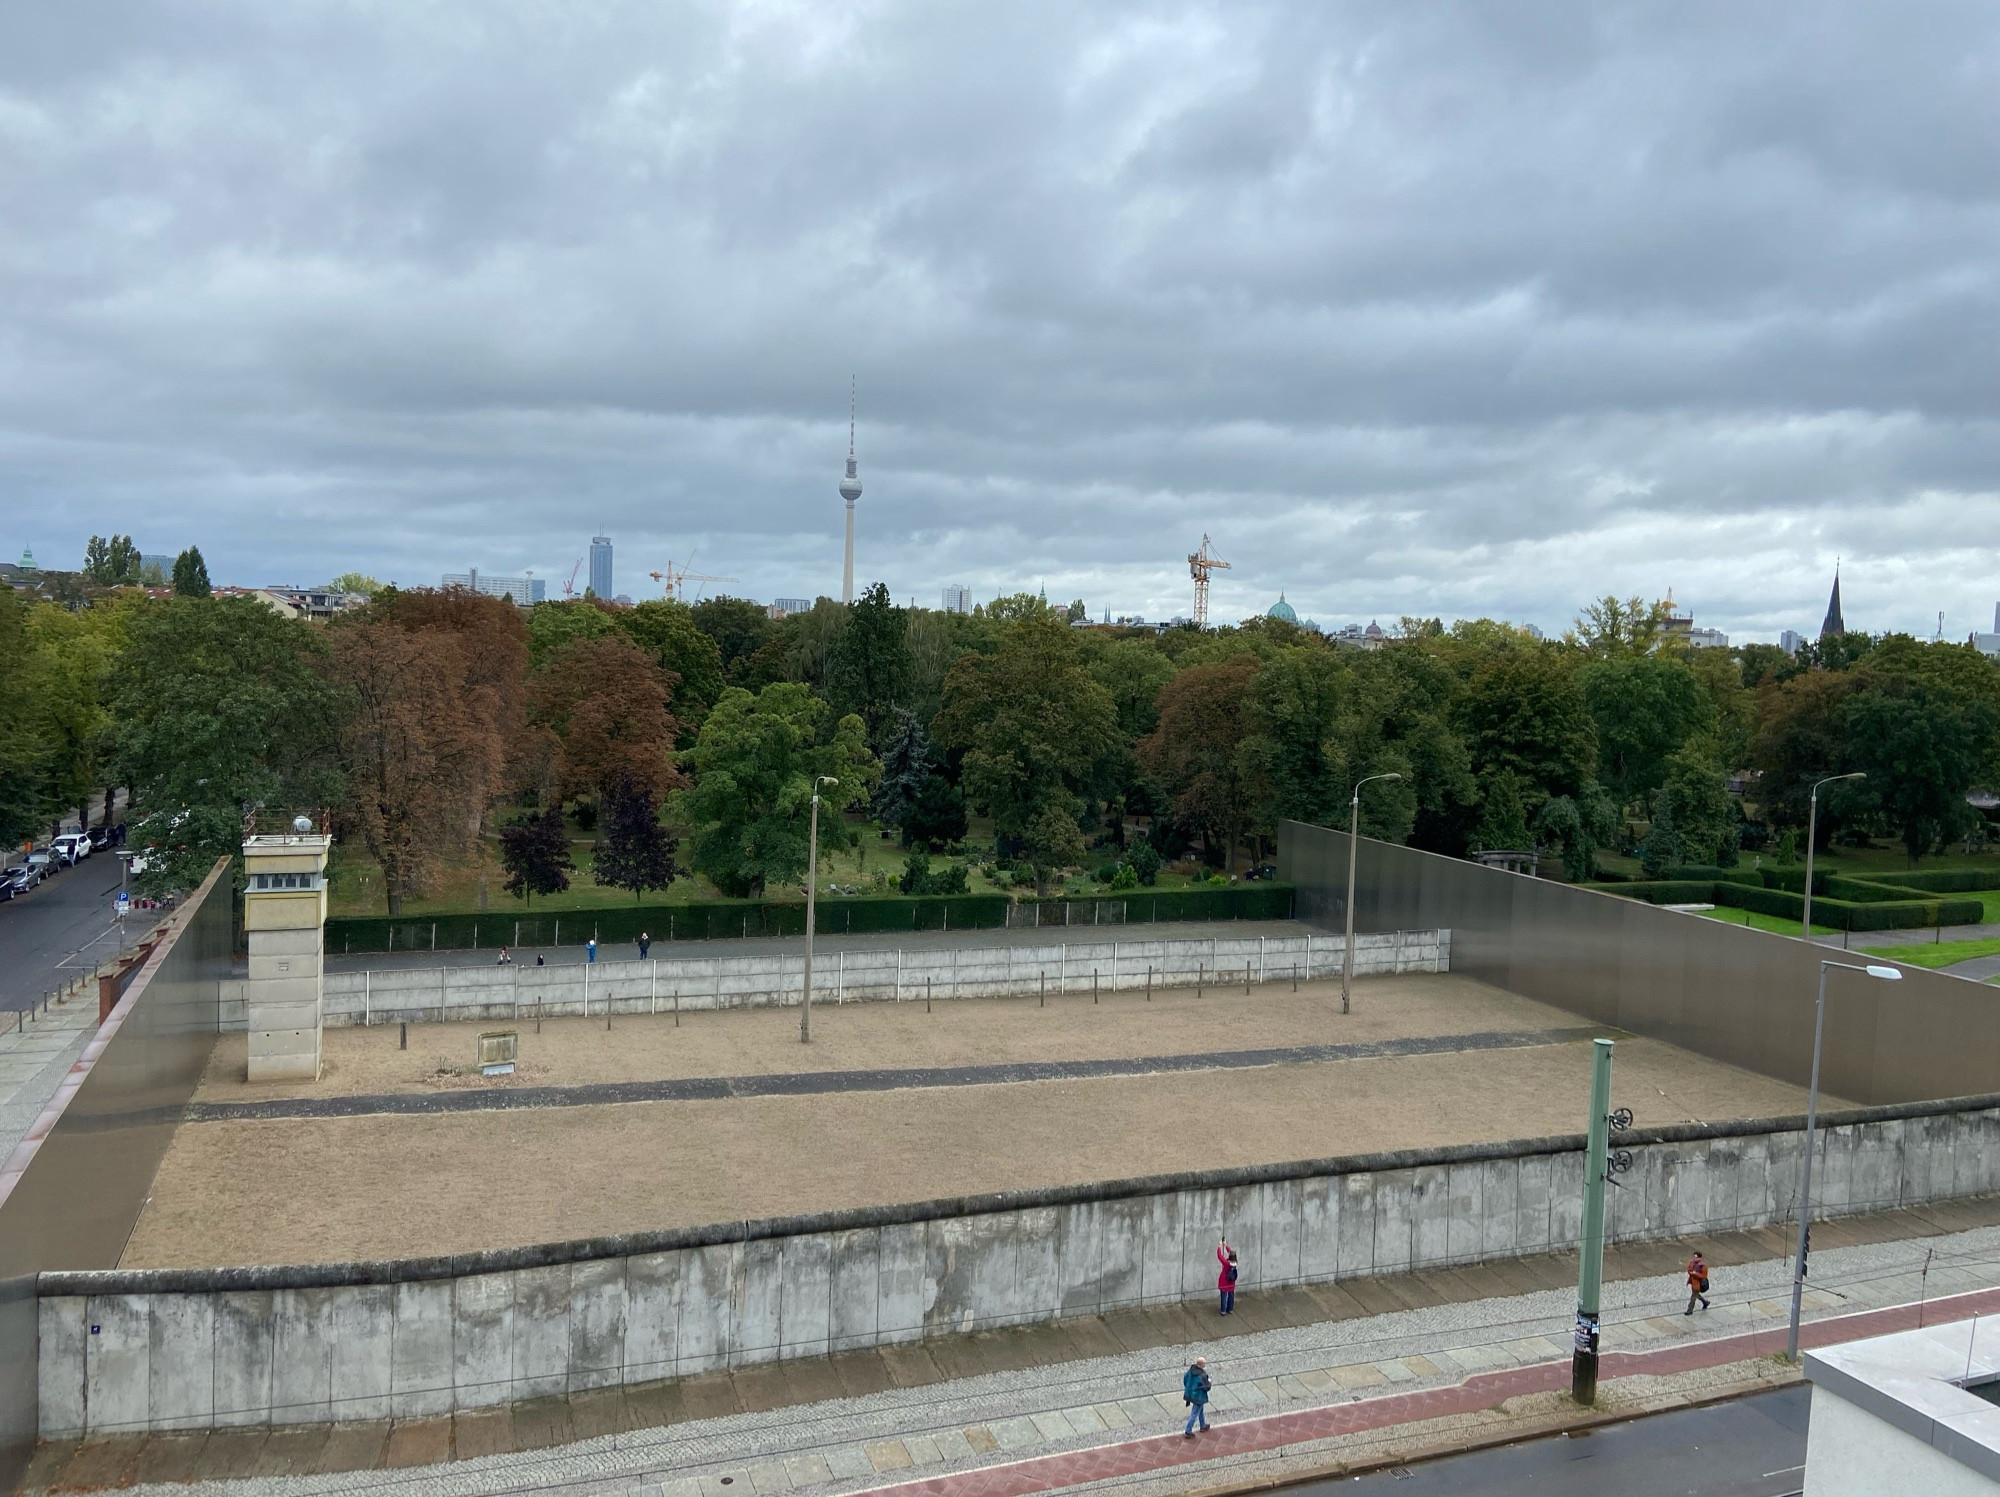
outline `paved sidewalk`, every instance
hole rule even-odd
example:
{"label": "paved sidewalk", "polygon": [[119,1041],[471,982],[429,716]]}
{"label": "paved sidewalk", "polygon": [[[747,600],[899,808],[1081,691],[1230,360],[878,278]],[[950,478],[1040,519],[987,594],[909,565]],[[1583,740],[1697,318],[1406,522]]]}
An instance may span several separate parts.
{"label": "paved sidewalk", "polygon": [[0,1028],[0,1162],[4,1162],[45,1107],[97,1029],[97,991],[93,981],[60,1002],[52,1003],[46,1012],[0,1014],[5,1026]]}
{"label": "paved sidewalk", "polygon": [[[362,1491],[446,1497],[556,1488],[586,1497],[733,1497],[849,1493],[914,1482],[943,1497],[997,1497],[1178,1466],[1194,1456],[1303,1450],[1413,1421],[1480,1420],[1501,1401],[1542,1398],[1567,1384],[1573,1283],[1542,1272],[1531,1290],[1268,1328],[1228,1327],[1199,1305],[1166,1308],[1156,1317],[1168,1334],[1157,1344],[1128,1349],[1099,1331],[1100,1353],[1070,1360],[1092,1322],[1067,1328],[1060,1341],[1037,1335],[958,1338],[1028,1353],[1009,1369],[926,1379],[923,1364],[953,1363],[951,1341],[881,1353],[891,1384],[852,1394],[818,1361],[660,1386],[650,1396],[678,1401],[674,1412],[633,1389],[388,1427],[372,1425],[162,1436],[43,1451],[29,1486],[74,1489],[191,1481],[212,1497],[286,1497]],[[1650,1270],[1606,1285],[1604,1375],[1672,1378],[1768,1355],[1782,1334],[1788,1273],[1780,1232],[1743,1235],[1766,1256],[1730,1266],[1747,1245],[1704,1239],[1716,1271],[1713,1311],[1687,1318],[1675,1244],[1617,1249],[1613,1267]],[[1821,1225],[1807,1307],[1818,1337],[1872,1334],[1916,1310],[1867,1321],[1853,1314],[1928,1301],[1932,1317],[2000,1306],[2000,1225],[1871,1242],[1869,1227]],[[1178,1374],[1199,1350],[1217,1377],[1213,1416],[1226,1433],[1182,1443]],[[1990,1200],[1944,1208],[1942,1225],[1996,1217]],[[1523,1263],[1427,1275],[1473,1284]],[[1391,1280],[1332,1285],[1337,1294],[1374,1295]],[[1874,1220],[1873,1233],[1917,1218],[1907,1211]],[[1246,1297],[1239,1321],[1264,1297]]]}

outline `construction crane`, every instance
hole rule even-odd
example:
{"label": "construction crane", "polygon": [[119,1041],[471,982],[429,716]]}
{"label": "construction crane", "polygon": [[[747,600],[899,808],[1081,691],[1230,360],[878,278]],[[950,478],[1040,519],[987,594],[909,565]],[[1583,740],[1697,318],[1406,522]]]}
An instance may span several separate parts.
{"label": "construction crane", "polygon": [[654,580],[662,584],[664,595],[679,601],[684,601],[684,583],[689,580],[700,582],[733,582],[740,579],[729,576],[697,573],[690,570],[693,560],[692,555],[688,562],[677,569],[671,559],[667,562],[665,571],[655,571],[648,573]]}
{"label": "construction crane", "polygon": [[1218,569],[1230,569],[1231,564],[1210,554],[1210,538],[1204,533],[1199,550],[1187,558],[1195,585],[1193,621],[1197,628],[1206,627],[1208,614],[1209,573]]}
{"label": "construction crane", "polygon": [[561,590],[563,597],[567,600],[574,597],[574,581],[578,571],[583,566],[584,558],[578,558],[568,577],[563,584]]}

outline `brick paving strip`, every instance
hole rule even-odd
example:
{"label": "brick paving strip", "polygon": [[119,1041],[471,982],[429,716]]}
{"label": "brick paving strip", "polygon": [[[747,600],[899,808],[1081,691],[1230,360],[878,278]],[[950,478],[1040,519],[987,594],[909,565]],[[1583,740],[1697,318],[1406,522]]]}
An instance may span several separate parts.
{"label": "brick paving strip", "polygon": [[183,1116],[188,1123],[348,1117],[387,1114],[434,1114],[774,1096],[792,1096],[1110,1078],[1415,1056],[1429,1056],[1583,1043],[1601,1035],[1617,1037],[1621,1032],[1595,1025],[1411,1037],[1377,1041],[1139,1057],[1010,1063],[975,1066],[891,1068],[684,1078],[542,1087],[189,1104]]}
{"label": "brick paving strip", "polygon": [[[1523,1395],[1560,1391],[1569,1385],[1570,1363],[1553,1361],[1475,1375],[1455,1385],[1227,1422],[1192,1440],[1175,1433],[865,1489],[854,1497],[1017,1497],[1219,1459],[1265,1453],[1287,1446],[1479,1411]],[[2000,1311],[2000,1288],[1813,1321],[1802,1326],[1801,1347],[1811,1349],[1914,1328],[1920,1323],[1958,1320]],[[1610,1352],[1602,1358],[1599,1377],[1661,1376],[1780,1355],[1785,1349],[1786,1331],[1773,1329],[1680,1344],[1648,1352]]]}

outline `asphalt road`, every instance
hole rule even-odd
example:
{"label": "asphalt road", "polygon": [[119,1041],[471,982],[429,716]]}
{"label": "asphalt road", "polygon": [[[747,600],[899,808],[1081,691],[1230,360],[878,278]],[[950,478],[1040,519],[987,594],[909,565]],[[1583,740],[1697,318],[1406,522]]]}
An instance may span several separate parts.
{"label": "asphalt road", "polygon": [[1288,1497],[1330,1497],[1378,1493],[1409,1497],[1448,1493],[1463,1497],[1789,1497],[1802,1491],[1810,1388],[1799,1384],[1746,1398],[1624,1422],[1569,1436],[1556,1436],[1342,1480],[1286,1488]]}
{"label": "asphalt road", "polygon": [[[120,883],[119,859],[102,851],[48,879],[32,891],[0,905],[0,1011],[11,1012],[28,1005],[119,948],[119,933],[113,918],[113,900]],[[133,916],[128,924],[144,919]]]}

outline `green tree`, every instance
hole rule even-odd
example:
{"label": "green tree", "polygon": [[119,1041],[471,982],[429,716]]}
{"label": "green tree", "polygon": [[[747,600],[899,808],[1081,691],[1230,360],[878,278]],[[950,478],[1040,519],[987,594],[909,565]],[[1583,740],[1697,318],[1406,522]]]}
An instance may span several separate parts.
{"label": "green tree", "polygon": [[1911,863],[1960,834],[1977,818],[1964,797],[1978,784],[1987,765],[2000,719],[1986,702],[1957,695],[1924,680],[1877,677],[1842,702],[1837,719],[1842,742],[1840,762],[1866,772],[1868,779],[1851,787],[1857,801],[1899,836]]}
{"label": "green tree", "polygon": [[1732,867],[1737,863],[1742,821],[1735,801],[1728,793],[1712,740],[1695,737],[1668,759],[1656,805],[1664,805],[1685,861],[1706,866]]}
{"label": "green tree", "polygon": [[1149,838],[1136,838],[1129,848],[1126,863],[1131,868],[1139,885],[1152,886],[1156,881],[1165,860]]}
{"label": "green tree", "polygon": [[560,601],[535,604],[527,614],[527,639],[530,664],[537,669],[545,665],[550,657],[565,646],[581,641],[601,638],[618,632],[618,626],[611,613],[587,601]]}
{"label": "green tree", "polygon": [[1250,691],[1259,669],[1256,659],[1246,655],[1222,664],[1191,666],[1181,671],[1160,693],[1160,726],[1138,745],[1138,754],[1150,774],[1168,792],[1176,821],[1204,837],[1210,865],[1227,868],[1252,818],[1253,768],[1245,747],[1250,729]]}
{"label": "green tree", "polygon": [[1646,603],[1636,596],[1623,600],[1609,594],[1587,605],[1566,637],[1568,643],[1599,659],[1631,658],[1650,655],[1666,647],[1668,641],[1664,631],[1669,610],[1665,602]]}
{"label": "green tree", "polygon": [[1596,755],[1595,727],[1579,686],[1560,653],[1549,646],[1515,646],[1489,651],[1472,672],[1457,713],[1473,760],[1484,774],[1505,768],[1516,776],[1523,795],[1537,802],[1552,794],[1576,795],[1593,772]]}
{"label": "green tree", "polygon": [[1614,838],[1618,828],[1618,808],[1598,786],[1590,782],[1577,800],[1566,796],[1550,797],[1538,811],[1533,827],[1537,846],[1555,846],[1562,859],[1566,875],[1574,883],[1594,878],[1596,848]]}
{"label": "green tree", "polygon": [[1022,837],[1045,805],[1058,804],[1073,818],[1098,766],[1118,745],[1115,710],[1109,693],[1091,677],[1080,661],[1073,631],[1043,612],[1010,625],[993,655],[968,655],[954,664],[945,682],[945,704],[931,728],[942,747],[962,754],[960,786],[974,803],[988,806],[1001,838]]}
{"label": "green tree", "polygon": [[[242,817],[256,807],[325,806],[342,798],[333,733],[337,693],[318,668],[326,650],[318,631],[246,597],[214,599],[175,598],[131,610],[126,621],[127,645],[108,675],[114,777],[131,788],[136,812],[169,818],[192,813],[179,824],[187,855],[180,868],[199,867],[238,850]],[[141,885],[156,890],[174,886],[174,874],[150,868]]]}
{"label": "green tree", "polygon": [[372,599],[385,590],[384,585],[374,578],[356,571],[348,571],[333,577],[328,584],[328,590],[359,594]]}
{"label": "green tree", "polygon": [[882,750],[895,723],[895,713],[908,697],[913,682],[905,611],[894,607],[885,584],[877,582],[849,607],[846,623],[835,643],[827,669],[827,694],[837,714],[859,715],[867,726],[870,746]]}
{"label": "green tree", "polygon": [[81,612],[43,603],[29,613],[25,635],[29,725],[38,748],[36,796],[44,811],[75,810],[79,823],[87,825],[90,796],[104,784],[111,720],[105,699],[107,677],[123,646],[125,611],[106,601]]}
{"label": "green tree", "polygon": [[[802,877],[807,865],[809,812],[814,776],[833,776],[839,783],[821,788],[822,813],[836,813],[866,801],[880,768],[867,749],[863,722],[851,715],[832,722],[830,707],[801,684],[781,681],[755,695],[734,686],[725,690],[684,760],[694,784],[676,798],[677,810],[689,829],[692,867],[710,878],[726,895],[759,896],[772,886],[792,886]],[[829,814],[821,815],[822,836],[829,835]]]}
{"label": "green tree", "polygon": [[870,808],[871,814],[886,827],[900,828],[915,806],[927,783],[934,775],[935,761],[931,743],[921,723],[908,711],[897,709],[895,726],[882,753],[882,772]]}
{"label": "green tree", "polygon": [[1664,779],[1666,760],[1690,735],[1713,724],[1713,705],[1692,668],[1681,656],[1622,654],[1588,663],[1578,674],[1578,682],[1595,728],[1598,774],[1621,806],[1650,796]]}
{"label": "green tree", "polygon": [[743,599],[724,596],[700,601],[691,607],[691,613],[696,626],[716,643],[723,671],[728,682],[740,685],[739,672],[777,633],[777,626],[762,605]]}
{"label": "green tree", "polygon": [[43,808],[38,786],[42,748],[35,731],[35,701],[30,669],[30,653],[21,600],[13,588],[0,583],[0,839],[10,843],[27,838],[43,828]]}
{"label": "green tree", "polygon": [[1033,867],[1038,896],[1046,894],[1050,876],[1060,869],[1080,864],[1086,854],[1072,801],[1066,805],[1063,796],[1052,795],[1028,822],[1023,835],[1023,853]]}
{"label": "green tree", "polygon": [[623,629],[665,669],[679,679],[672,696],[682,743],[689,743],[724,688],[723,664],[715,641],[696,625],[693,610],[676,600],[648,600],[613,616],[616,626]]}
{"label": "green tree", "polygon": [[968,823],[964,798],[960,790],[941,775],[933,773],[924,782],[916,798],[901,821],[901,837],[905,846],[926,845],[934,849],[941,849],[961,843],[967,835]]}
{"label": "green tree", "polygon": [[1119,639],[1097,653],[1088,666],[1092,677],[1110,693],[1116,712],[1118,730],[1130,741],[1152,733],[1158,725],[1158,699],[1160,691],[1175,674],[1175,666],[1146,639]]}
{"label": "green tree", "polygon": [[176,596],[204,598],[212,596],[212,588],[205,562],[198,548],[191,546],[178,555],[173,566],[172,587]]}
{"label": "green tree", "polygon": [[139,583],[142,564],[141,554],[129,535],[113,535],[109,539],[92,534],[87,544],[84,572],[90,581],[102,586],[114,586]]}
{"label": "green tree", "polygon": [[1657,879],[1664,876],[1673,868],[1687,863],[1686,850],[1673,819],[1673,796],[1664,786],[1656,795],[1652,818],[1647,833],[1639,844],[1638,853],[1642,871],[1647,878]]}
{"label": "green tree", "polygon": [[1505,850],[1522,850],[1532,846],[1518,778],[1511,770],[1502,769],[1489,776],[1481,800],[1481,817],[1477,834],[1477,844],[1482,849]]}
{"label": "green tree", "polygon": [[608,791],[601,821],[603,832],[593,850],[593,876],[597,885],[630,889],[637,901],[646,890],[669,888],[676,874],[674,859],[677,842],[660,823],[650,793],[627,775]]}
{"label": "green tree", "polygon": [[500,831],[501,859],[507,877],[503,887],[507,893],[525,900],[531,909],[534,894],[546,896],[569,888],[569,873],[575,870],[561,809],[552,805],[539,814],[521,818]]}

